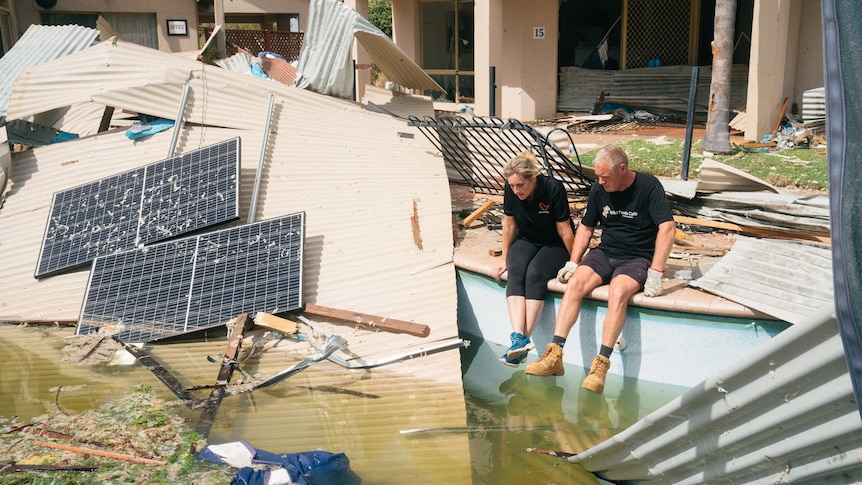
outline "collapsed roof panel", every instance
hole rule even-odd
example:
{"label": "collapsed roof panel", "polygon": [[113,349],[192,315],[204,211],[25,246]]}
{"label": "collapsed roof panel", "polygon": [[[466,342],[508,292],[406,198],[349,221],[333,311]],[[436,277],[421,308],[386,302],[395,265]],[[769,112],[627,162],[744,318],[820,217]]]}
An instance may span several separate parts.
{"label": "collapsed roof panel", "polygon": [[335,0],[310,0],[308,23],[297,67],[296,86],[317,92],[347,99],[352,98],[354,77],[351,53],[354,37],[360,42],[387,78],[407,88],[445,91],[385,34],[347,5]]}
{"label": "collapsed roof panel", "polygon": [[[20,112],[37,112],[99,97],[101,105],[139,109],[155,116],[175,116],[181,97],[181,84],[148,86],[140,81],[153,68],[165,79],[187,79],[192,66],[200,75],[192,79],[186,117],[205,126],[187,123],[178,138],[177,154],[239,135],[242,139],[240,215],[247,213],[259,159],[269,92],[276,94],[255,220],[261,220],[302,211],[307,212],[305,301],[428,324],[433,340],[456,337],[453,248],[448,180],[443,163],[419,131],[390,116],[371,112],[360,105],[186,60],[173,55],[118,41],[100,44],[80,53],[76,62],[62,64],[65,76],[48,77],[35,74],[54,68],[46,66],[26,75],[25,87],[14,91],[21,94]],[[32,278],[52,192],[163,158],[172,136],[168,131],[130,142],[122,132],[108,132],[82,139],[32,149],[16,158],[7,204],[0,213],[0,240],[8,263],[0,271],[4,287],[0,309],[0,318],[7,320],[74,320],[78,316],[88,273],[61,274],[40,282]],[[106,77],[103,84],[90,72],[100,69]],[[225,130],[221,125],[239,126],[245,130]],[[39,108],[28,108],[31,99]]]}
{"label": "collapsed roof panel", "polygon": [[[739,236],[731,251],[726,255],[702,277],[691,281],[689,284],[791,323],[798,323],[833,301],[832,268],[831,250],[827,245],[780,240],[750,238]],[[792,272],[786,268],[796,268]]]}
{"label": "collapsed roof panel", "polygon": [[92,44],[99,34],[97,30],[76,25],[56,26],[31,25],[24,34],[7,53],[0,58],[0,118],[6,115],[13,84],[19,74],[30,68],[87,48]]}

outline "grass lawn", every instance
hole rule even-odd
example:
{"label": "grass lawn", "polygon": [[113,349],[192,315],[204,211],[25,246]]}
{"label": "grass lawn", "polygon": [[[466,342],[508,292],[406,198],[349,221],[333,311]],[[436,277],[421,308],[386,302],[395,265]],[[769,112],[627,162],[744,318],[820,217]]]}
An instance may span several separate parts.
{"label": "grass lawn", "polygon": [[[828,191],[826,146],[816,148],[798,148],[782,151],[747,152],[737,149],[731,155],[711,155],[709,158],[741,170],[775,186],[791,190],[798,189]],[[679,177],[682,170],[683,140],[661,137],[652,139],[639,139],[626,141],[619,144],[630,157],[630,166],[633,170],[646,172],[665,177]],[[702,160],[707,157],[701,153],[701,140],[693,140],[689,165],[688,180],[697,180]],[[597,150],[579,153],[582,163],[591,166]]]}

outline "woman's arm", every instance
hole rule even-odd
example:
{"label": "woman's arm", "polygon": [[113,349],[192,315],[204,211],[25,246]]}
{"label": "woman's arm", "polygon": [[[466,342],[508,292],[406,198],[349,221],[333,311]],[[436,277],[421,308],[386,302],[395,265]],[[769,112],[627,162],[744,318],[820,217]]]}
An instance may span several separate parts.
{"label": "woman's arm", "polygon": [[502,275],[506,270],[506,260],[509,248],[514,240],[517,230],[517,225],[513,216],[506,215],[504,214],[502,222],[502,259],[500,264],[494,270],[492,276],[499,281]]}
{"label": "woman's arm", "polygon": [[556,222],[556,229],[558,234],[562,240],[565,246],[567,251],[571,256],[573,248],[575,237],[570,220],[560,221]]}

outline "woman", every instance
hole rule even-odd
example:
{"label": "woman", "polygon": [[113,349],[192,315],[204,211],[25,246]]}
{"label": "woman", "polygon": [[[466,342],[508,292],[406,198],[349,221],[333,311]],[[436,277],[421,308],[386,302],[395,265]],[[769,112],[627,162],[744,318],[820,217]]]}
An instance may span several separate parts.
{"label": "woman", "polygon": [[512,330],[511,339],[512,345],[499,360],[506,365],[517,367],[525,358],[528,352],[535,347],[530,338],[542,311],[548,281],[557,275],[558,270],[569,260],[574,240],[574,231],[565,190],[559,181],[539,173],[540,167],[534,154],[523,152],[518,156],[512,159],[505,166],[504,210],[502,244],[502,264],[494,270],[493,277],[499,281],[503,272],[508,272],[506,297]]}

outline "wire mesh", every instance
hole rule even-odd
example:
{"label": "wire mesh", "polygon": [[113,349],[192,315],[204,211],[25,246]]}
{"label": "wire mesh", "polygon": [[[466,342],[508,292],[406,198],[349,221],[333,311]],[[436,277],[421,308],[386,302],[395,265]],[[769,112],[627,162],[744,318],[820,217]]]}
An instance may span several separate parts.
{"label": "wire mesh", "polygon": [[[304,32],[261,30],[247,30],[227,29],[225,33],[226,45],[226,55],[231,56],[237,53],[239,47],[253,54],[261,52],[271,52],[281,55],[286,61],[290,62],[298,60],[304,37]],[[212,34],[212,29],[206,29],[206,38]]]}
{"label": "wire mesh", "polygon": [[689,65],[689,47],[691,28],[689,20],[692,13],[692,2],[688,0],[627,0],[628,12],[626,22],[626,47],[625,68],[640,68],[654,65],[650,60],[657,59],[660,65]]}

